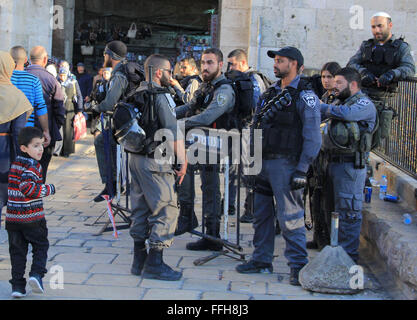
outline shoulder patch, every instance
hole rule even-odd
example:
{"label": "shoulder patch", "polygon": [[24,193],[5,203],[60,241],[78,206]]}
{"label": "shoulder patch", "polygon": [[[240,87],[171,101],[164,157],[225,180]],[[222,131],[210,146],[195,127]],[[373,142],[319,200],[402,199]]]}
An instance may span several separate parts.
{"label": "shoulder patch", "polygon": [[362,106],[366,106],[370,104],[370,100],[363,98],[362,98],[358,100],[357,103],[358,104]]}
{"label": "shoulder patch", "polygon": [[217,104],[220,106],[224,106],[226,103],[226,99],[227,101],[226,95],[222,93],[219,93],[217,96]]}
{"label": "shoulder patch", "polygon": [[306,92],[302,97],[302,98],[304,101],[309,107],[314,109],[316,107],[317,103],[316,97],[317,98],[315,94],[310,92]]}

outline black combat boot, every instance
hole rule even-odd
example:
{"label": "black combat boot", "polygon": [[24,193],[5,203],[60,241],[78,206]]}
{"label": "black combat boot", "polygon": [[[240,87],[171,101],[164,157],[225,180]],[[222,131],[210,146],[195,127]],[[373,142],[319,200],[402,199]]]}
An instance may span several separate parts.
{"label": "black combat boot", "polygon": [[183,234],[187,232],[191,231],[197,227],[198,227],[198,220],[196,216],[192,206],[186,205],[180,205],[180,213],[178,219],[177,227],[174,234],[176,236]]}
{"label": "black combat boot", "polygon": [[134,241],[134,251],[133,262],[131,268],[131,274],[136,275],[140,275],[144,266],[147,257],[147,253],[146,249],[145,242]]}
{"label": "black combat boot", "polygon": [[151,248],[145,264],[143,272],[143,278],[148,279],[153,279],[169,281],[177,281],[182,277],[182,273],[174,270],[163,262],[163,249]]}
{"label": "black combat boot", "polygon": [[302,268],[291,268],[290,271],[290,276],[289,283],[294,286],[301,286],[300,282],[299,281],[299,273]]}
{"label": "black combat boot", "polygon": [[[208,250],[215,251],[221,251],[223,247],[223,245],[203,238],[193,243],[188,243],[186,244],[186,248],[187,250],[200,251]],[[207,227],[207,234],[217,238],[221,238],[220,237],[219,231],[220,225],[219,223],[216,227],[216,230],[211,230],[210,226]]]}

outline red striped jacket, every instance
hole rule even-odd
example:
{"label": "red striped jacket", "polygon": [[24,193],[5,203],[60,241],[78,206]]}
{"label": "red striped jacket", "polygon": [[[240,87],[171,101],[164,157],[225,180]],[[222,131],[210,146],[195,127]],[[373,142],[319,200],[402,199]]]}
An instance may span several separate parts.
{"label": "red striped jacket", "polygon": [[8,178],[8,199],[6,217],[6,229],[10,230],[29,227],[36,227],[45,217],[42,198],[55,193],[55,187],[51,184],[43,184],[42,175],[42,169],[40,164],[35,159],[18,156],[11,166]]}

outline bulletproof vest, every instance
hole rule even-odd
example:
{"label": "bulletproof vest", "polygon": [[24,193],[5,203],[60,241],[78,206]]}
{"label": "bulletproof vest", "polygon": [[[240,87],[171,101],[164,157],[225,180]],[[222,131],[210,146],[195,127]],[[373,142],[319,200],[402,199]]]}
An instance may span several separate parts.
{"label": "bulletproof vest", "polygon": [[[362,132],[357,122],[352,122],[335,119],[329,119],[326,124],[321,126],[321,130],[323,137],[322,149],[333,154],[351,154],[359,151],[360,146],[359,142],[362,136]],[[348,101],[345,105],[350,106],[356,103],[360,99],[368,96],[364,94],[358,94],[353,98]]]}
{"label": "bulletproof vest", "polygon": [[390,40],[382,46],[378,44],[374,45],[374,39],[365,40],[364,51],[362,54],[363,64],[366,69],[367,69],[377,77],[379,77],[383,74],[392,69],[399,67],[400,60],[399,53],[399,49],[404,39],[400,38],[393,41]]}
{"label": "bulletproof vest", "polygon": [[[264,155],[273,154],[279,154],[291,156],[294,156],[298,159],[302,151],[303,141],[302,131],[303,127],[302,122],[296,107],[299,100],[301,91],[306,90],[311,90],[311,88],[305,80],[301,79],[297,88],[287,87],[292,99],[291,105],[288,107],[276,112],[275,120],[271,123],[262,125],[262,149]],[[267,102],[276,96],[278,93],[275,87],[270,87],[261,98],[263,101]]]}
{"label": "bulletproof vest", "polygon": [[202,81],[199,75],[191,75],[193,76],[188,76],[181,80],[180,83],[181,87],[185,90],[189,85],[191,81],[195,79],[200,83],[202,82]]}
{"label": "bulletproof vest", "polygon": [[144,143],[143,151],[138,154],[144,155],[152,155],[157,147],[162,141],[155,141],[154,138],[155,134],[158,130],[163,128],[154,106],[155,104],[156,96],[160,94],[165,94],[169,93],[168,89],[164,88],[154,88],[151,90],[142,90],[135,93],[132,97],[135,105],[139,110],[141,114],[140,120],[138,122],[139,126],[145,131],[146,135],[146,139]]}
{"label": "bulletproof vest", "polygon": [[[204,83],[199,89],[196,93],[196,102],[193,107],[194,111],[198,111],[203,112],[210,104],[213,99],[215,90],[224,84],[230,84],[231,86],[231,81],[226,79],[218,82],[214,85],[210,83]],[[233,111],[232,112],[224,113],[218,118],[210,126],[217,129],[224,129],[229,130],[236,126],[235,124],[236,122]]]}

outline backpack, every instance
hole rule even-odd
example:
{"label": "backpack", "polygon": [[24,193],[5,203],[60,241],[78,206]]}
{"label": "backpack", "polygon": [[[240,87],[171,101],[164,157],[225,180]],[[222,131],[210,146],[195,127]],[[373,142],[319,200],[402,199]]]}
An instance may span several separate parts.
{"label": "backpack", "polygon": [[138,64],[138,63],[131,61],[128,62],[123,64],[122,72],[126,77],[128,81],[128,85],[125,92],[124,92],[122,100],[126,102],[131,102],[131,100],[136,90],[140,85],[141,82],[145,80],[145,75],[143,67]]}
{"label": "backpack", "polygon": [[[240,131],[244,126],[252,117],[254,108],[253,103],[253,91],[254,89],[252,81],[249,74],[241,72],[236,70],[231,70],[233,71],[226,72],[225,76],[229,83],[232,87],[235,93],[235,105],[232,111],[230,112],[235,119],[233,127],[237,127]],[[219,86],[225,82],[222,81],[215,85]]]}
{"label": "backpack", "polygon": [[310,84],[311,88],[314,92],[319,98],[320,99],[325,92],[325,90],[323,87],[321,80],[321,75],[319,74],[315,74],[311,76],[305,76],[303,75],[299,78],[303,79]]}
{"label": "backpack", "polygon": [[270,87],[274,82],[262,73],[258,71],[251,71],[247,73],[251,76],[255,74],[257,74],[262,80],[266,89]]}

